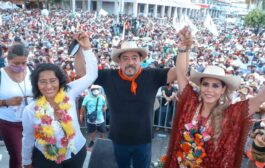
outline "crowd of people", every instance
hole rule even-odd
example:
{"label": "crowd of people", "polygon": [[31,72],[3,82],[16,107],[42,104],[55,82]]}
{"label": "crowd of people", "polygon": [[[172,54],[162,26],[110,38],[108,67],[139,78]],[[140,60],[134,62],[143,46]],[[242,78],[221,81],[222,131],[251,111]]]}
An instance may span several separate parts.
{"label": "crowd of people", "polygon": [[[71,129],[58,128],[60,124],[56,123],[56,132],[50,135],[49,139],[41,136],[43,124],[33,129],[32,125],[42,123],[43,109],[58,112],[56,116],[44,115],[48,123],[62,119],[62,124],[66,124],[68,120],[64,121],[61,113],[62,109],[72,118],[69,122],[73,122],[75,130],[79,128],[78,121],[83,122],[85,112],[89,114],[96,109],[100,116],[96,124],[89,122],[88,132],[93,133],[89,147],[93,146],[95,135],[95,130],[105,133],[105,122],[102,115],[109,107],[110,113],[110,137],[114,144],[115,157],[119,166],[123,168],[130,167],[131,162],[137,168],[147,168],[151,159],[152,119],[153,105],[158,87],[162,87],[161,95],[164,99],[160,105],[162,113],[157,124],[173,128],[173,132],[180,132],[172,135],[169,145],[168,159],[164,167],[173,167],[177,164],[184,167],[194,164],[195,159],[187,159],[188,155],[183,146],[181,136],[192,128],[187,128],[185,124],[197,125],[192,122],[199,121],[207,131],[200,132],[209,133],[210,141],[205,142],[206,147],[202,148],[209,156],[196,157],[197,160],[202,159],[207,160],[202,163],[197,161],[196,166],[212,166],[217,164],[221,167],[239,167],[242,159],[243,154],[241,150],[244,144],[235,147],[236,142],[243,142],[247,134],[249,122],[246,118],[256,112],[260,111],[257,104],[244,101],[249,98],[256,98],[258,103],[265,98],[258,94],[265,82],[265,56],[264,51],[265,35],[261,34],[256,35],[251,30],[238,23],[230,23],[220,20],[215,21],[219,27],[219,36],[213,36],[204,25],[202,21],[191,19],[198,30],[190,43],[184,41],[191,38],[182,28],[183,38],[173,26],[171,19],[162,19],[148,18],[140,16],[136,18],[125,15],[116,16],[112,15],[102,16],[92,13],[84,12],[73,15],[66,11],[50,11],[48,16],[42,15],[39,10],[20,10],[16,11],[0,11],[2,22],[0,29],[0,65],[7,70],[2,70],[0,97],[0,129],[10,155],[10,168],[21,167],[23,160],[23,165],[40,167],[54,165],[50,160],[66,166],[77,165],[83,162],[83,142],[84,138],[78,130],[71,136]],[[74,104],[74,99],[92,83],[103,86],[106,97],[102,96],[98,97],[99,87],[91,88],[92,94],[87,96],[79,105],[81,109],[81,113],[74,111],[75,107],[66,107],[68,103]],[[89,32],[81,38],[77,38],[83,51],[72,57],[68,56],[68,48],[73,39],[73,35],[81,32]],[[97,70],[100,70],[97,80],[89,71],[95,65],[90,64],[82,65],[93,52],[98,60]],[[76,141],[73,146],[78,150],[59,152],[65,150],[65,144],[61,143],[58,148],[52,148],[47,141],[52,142],[54,137],[56,142],[67,138],[66,147]],[[250,152],[251,148],[247,148],[246,152],[253,164],[264,166],[262,158],[257,160],[257,155]],[[221,89],[213,102],[203,90],[207,88]],[[228,133],[231,125],[231,117],[238,122],[234,124],[234,132],[241,131],[236,140],[232,141],[231,136],[235,137],[235,133]],[[18,144],[17,138],[22,137],[22,112],[25,106],[30,103],[24,111],[29,115],[23,116],[23,127],[27,129],[23,133],[23,143]],[[218,77],[214,74],[194,79],[204,73],[220,71],[220,67],[226,70]],[[54,86],[58,81],[57,91],[51,94],[41,86]],[[67,100],[63,102],[54,102],[57,93],[63,95]],[[175,120],[170,121],[173,116],[173,102],[178,100]],[[5,92],[11,84],[17,87],[16,93]],[[57,69],[55,65],[60,66],[66,79],[61,78]],[[17,136],[11,136],[6,128],[14,129]],[[221,134],[221,127],[224,120],[227,125],[223,130],[226,134]],[[237,79],[232,78],[227,81],[226,75],[236,75]],[[262,123],[264,116],[260,115],[255,121]],[[34,131],[39,135],[37,141],[34,145]],[[185,74],[189,76],[192,83],[188,84]],[[38,107],[39,118],[33,115]],[[69,137],[62,137],[62,132],[69,133]],[[215,149],[220,149],[223,153],[215,154]],[[237,110],[243,113],[236,115],[232,113]],[[226,160],[220,161],[227,151]],[[220,105],[216,107],[208,106],[212,103]],[[141,115],[145,122],[137,121]],[[264,148],[263,144],[256,142],[260,148]],[[128,151],[132,151],[139,154],[131,155]],[[144,109],[148,112],[143,114],[139,113]],[[199,89],[201,96],[195,96]],[[58,106],[58,103],[64,103],[66,106]],[[77,60],[85,56],[85,61]],[[35,78],[29,78],[30,72]],[[235,104],[230,106],[230,99]],[[182,111],[186,111],[188,116],[184,115]],[[52,149],[59,153],[51,153]],[[20,65],[27,66],[24,70]],[[92,76],[88,79],[87,72]],[[193,110],[187,108],[190,104]],[[9,112],[15,110],[14,115]],[[264,157],[262,149],[260,155]],[[236,158],[235,153],[241,155]],[[226,142],[224,138],[231,139]],[[227,110],[223,110],[225,104]],[[135,130],[143,130],[136,133]],[[24,158],[21,158],[21,150]],[[194,70],[199,73],[195,75]],[[213,115],[208,114],[213,111]],[[181,49],[179,44],[183,45]]]}

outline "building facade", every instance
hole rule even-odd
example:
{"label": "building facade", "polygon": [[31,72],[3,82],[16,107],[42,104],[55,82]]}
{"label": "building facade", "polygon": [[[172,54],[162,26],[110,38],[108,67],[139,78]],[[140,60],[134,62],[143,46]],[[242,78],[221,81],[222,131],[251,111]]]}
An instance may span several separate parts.
{"label": "building facade", "polygon": [[112,14],[116,15],[121,14],[126,14],[131,15],[135,17],[140,15],[145,16],[158,18],[171,17],[179,17],[184,14],[190,17],[194,17],[202,15],[206,15],[208,13],[215,17],[221,14],[223,11],[215,9],[210,9],[210,5],[206,3],[195,3],[190,0],[81,0],[83,1],[77,0],[72,0],[69,2],[73,11],[80,9],[91,11],[98,11],[103,8],[108,14]]}
{"label": "building facade", "polygon": [[[213,17],[218,17],[221,13],[226,13],[227,8],[223,8],[220,6],[228,6],[231,4],[231,0],[58,0],[54,1],[36,0],[9,0],[14,3],[19,4],[24,2],[26,6],[30,4],[31,7],[45,8],[53,6],[56,9],[70,9],[74,12],[82,10],[83,11],[90,11],[90,12],[103,10],[110,14],[118,15],[123,14],[131,15],[135,17],[138,16],[145,16],[157,18],[174,17],[179,17],[184,14],[190,17],[195,17],[204,16],[209,14]],[[55,4],[49,4],[46,2],[55,2]]]}

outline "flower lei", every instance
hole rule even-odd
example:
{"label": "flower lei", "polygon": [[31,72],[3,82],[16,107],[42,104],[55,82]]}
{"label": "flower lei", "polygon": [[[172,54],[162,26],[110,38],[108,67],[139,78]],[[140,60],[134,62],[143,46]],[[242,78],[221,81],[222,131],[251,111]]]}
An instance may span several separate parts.
{"label": "flower lei", "polygon": [[185,124],[185,130],[183,133],[183,139],[180,144],[180,148],[176,153],[177,158],[180,168],[188,168],[186,167],[195,168],[202,168],[201,163],[202,165],[203,160],[207,155],[205,150],[204,147],[205,142],[209,140],[211,137],[206,131],[211,121],[209,118],[205,126],[199,126],[198,123],[198,116],[201,105],[199,105],[193,118],[191,123]]}
{"label": "flower lei", "polygon": [[41,122],[34,125],[34,131],[35,131],[34,135],[36,139],[39,144],[44,146],[44,154],[45,158],[54,161],[58,164],[65,160],[65,156],[67,152],[67,149],[74,151],[72,139],[75,135],[75,131],[72,125],[72,117],[68,114],[68,110],[72,107],[69,102],[69,97],[67,97],[63,89],[61,89],[57,94],[54,99],[55,103],[57,103],[60,109],[56,111],[58,114],[59,122],[64,133],[64,137],[60,141],[60,147],[56,143],[56,139],[54,133],[54,129],[52,125],[54,124],[53,120],[54,114],[54,110],[47,102],[45,95],[37,99],[36,104],[34,108],[35,112],[35,118]]}

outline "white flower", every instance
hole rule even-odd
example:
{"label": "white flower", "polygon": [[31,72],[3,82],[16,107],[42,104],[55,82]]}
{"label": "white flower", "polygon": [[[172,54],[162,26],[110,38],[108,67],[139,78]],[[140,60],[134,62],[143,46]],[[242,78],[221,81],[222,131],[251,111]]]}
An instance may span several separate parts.
{"label": "white flower", "polygon": [[261,127],[265,127],[265,121],[262,121],[260,124]]}
{"label": "white flower", "polygon": [[193,125],[197,125],[198,121],[196,120],[192,120],[192,123]]}
{"label": "white flower", "polygon": [[46,114],[50,116],[52,116],[54,114],[54,110],[50,105],[48,102],[47,107]]}
{"label": "white flower", "polygon": [[72,141],[71,139],[68,144],[68,148],[69,148],[71,152],[75,153],[76,149],[74,143],[73,139]]}
{"label": "white flower", "polygon": [[158,166],[158,162],[154,162],[154,166],[157,167]]}
{"label": "white flower", "polygon": [[182,160],[181,157],[178,157],[177,159],[179,164]]}

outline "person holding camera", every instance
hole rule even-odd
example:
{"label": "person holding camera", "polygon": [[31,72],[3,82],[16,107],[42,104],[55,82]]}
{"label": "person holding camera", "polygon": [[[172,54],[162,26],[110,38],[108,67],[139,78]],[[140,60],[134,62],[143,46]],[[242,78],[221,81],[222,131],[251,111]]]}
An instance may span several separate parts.
{"label": "person holding camera", "polygon": [[256,120],[251,133],[250,134],[250,138],[254,139],[253,140],[251,148],[247,151],[247,157],[248,157],[250,161],[248,164],[248,168],[254,168],[254,164],[257,168],[264,168],[265,166],[265,114],[262,110],[263,113],[261,117],[261,119]]}
{"label": "person holding camera", "polygon": [[[94,143],[96,136],[96,131],[100,132],[99,133],[100,138],[104,138],[104,134],[106,131],[106,126],[104,116],[105,111],[106,113],[106,101],[105,97],[101,94],[101,90],[100,92],[101,87],[97,85],[92,85],[91,88],[91,94],[89,94],[84,98],[80,112],[80,123],[82,123],[84,119],[84,114],[86,114],[87,130],[90,135],[90,142],[88,146],[90,149],[94,144]],[[90,115],[95,115],[93,116]]]}

